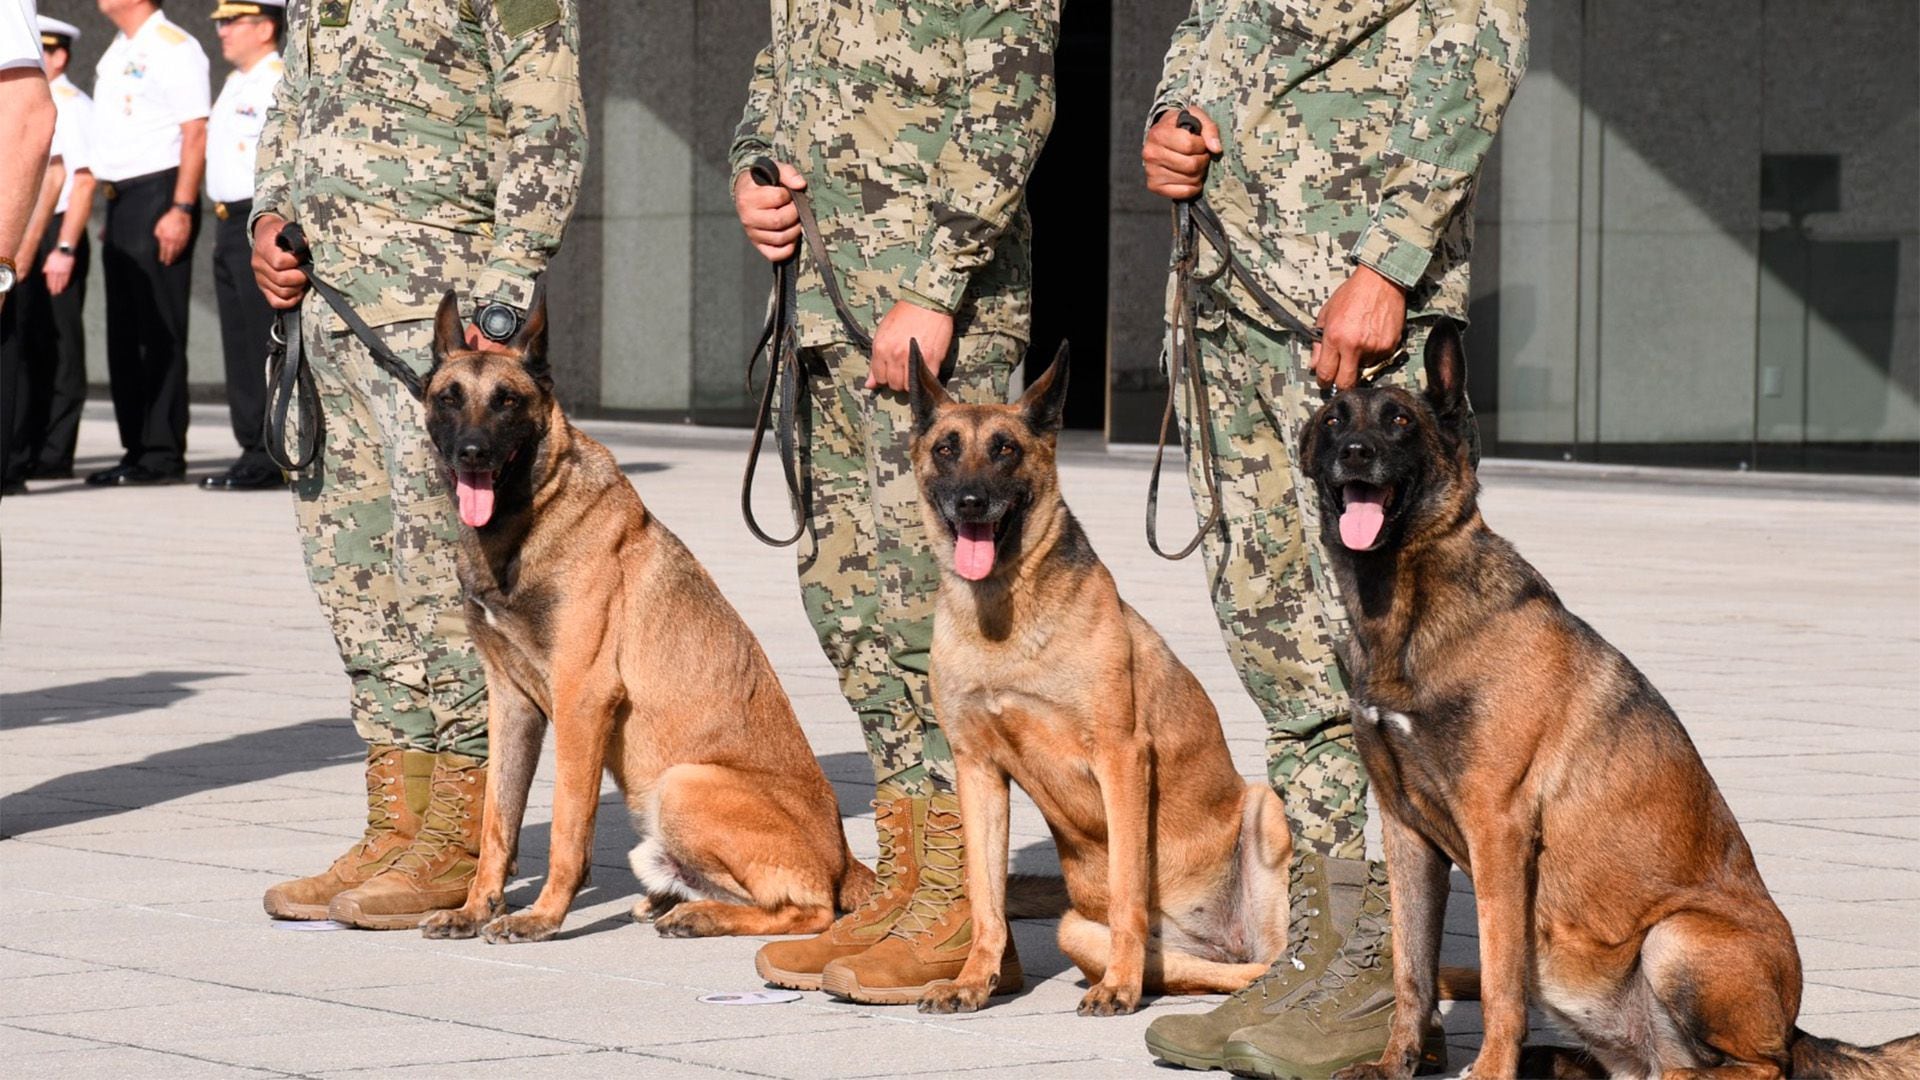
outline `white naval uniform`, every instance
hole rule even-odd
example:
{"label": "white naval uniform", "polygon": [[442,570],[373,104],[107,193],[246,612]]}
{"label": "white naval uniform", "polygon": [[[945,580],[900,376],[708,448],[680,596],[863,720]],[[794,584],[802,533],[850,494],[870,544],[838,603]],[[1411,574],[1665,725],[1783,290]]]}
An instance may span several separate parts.
{"label": "white naval uniform", "polygon": [[92,99],[63,74],[51,82],[50,88],[58,115],[50,154],[62,158],[65,176],[55,210],[55,214],[64,214],[68,209],[75,174],[78,170],[91,168],[90,135]]}
{"label": "white naval uniform", "polygon": [[183,123],[209,116],[209,61],[198,42],[158,10],[131,36],[118,32],[96,66],[94,121],[92,132],[93,172],[100,181],[115,182],[175,168],[181,163]]}
{"label": "white naval uniform", "polygon": [[235,71],[229,74],[209,116],[205,185],[208,198],[218,203],[234,203],[251,200],[254,190],[256,148],[284,66],[280,53],[274,52],[256,62],[247,72]]}

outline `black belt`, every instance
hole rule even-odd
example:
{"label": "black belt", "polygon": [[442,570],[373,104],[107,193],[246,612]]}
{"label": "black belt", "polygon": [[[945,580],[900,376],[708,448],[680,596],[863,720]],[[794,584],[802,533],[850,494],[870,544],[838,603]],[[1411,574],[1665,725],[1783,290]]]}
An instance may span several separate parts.
{"label": "black belt", "polygon": [[[1173,210],[1173,239],[1175,259],[1175,292],[1170,316],[1172,340],[1167,364],[1168,390],[1146,504],[1146,533],[1150,550],[1164,558],[1177,561],[1190,555],[1222,516],[1213,434],[1202,364],[1195,335],[1197,319],[1197,289],[1231,273],[1269,319],[1311,341],[1319,341],[1322,333],[1273,298],[1233,256],[1223,225],[1202,194],[1176,203]],[[1157,540],[1157,502],[1164,452],[1176,406],[1180,374],[1184,367],[1193,402],[1204,480],[1210,504],[1209,513],[1191,540],[1176,553],[1167,554]],[[1203,278],[1196,273],[1199,240],[1203,240],[1217,252],[1222,267]],[[1202,131],[1198,120],[1183,108],[1175,121],[1181,129],[1197,136]]]}
{"label": "black belt", "polygon": [[134,189],[164,180],[171,182],[178,172],[178,167],[171,168],[116,181],[101,181],[100,190],[106,199],[114,201]]}
{"label": "black belt", "polygon": [[[281,311],[272,332],[273,344],[267,362],[268,401],[266,451],[275,464],[290,472],[299,472],[315,459],[325,439],[318,397],[304,353],[299,306]],[[401,383],[417,400],[425,397],[421,378],[392,352],[335,287],[313,275],[312,254],[298,223],[286,223],[276,238],[278,248],[294,255],[310,286],[320,295],[368,349],[374,362]],[[284,459],[288,412],[296,395],[299,399],[300,427],[293,456]]]}
{"label": "black belt", "polygon": [[249,215],[252,203],[250,199],[219,202],[214,202],[214,213],[219,220],[225,221],[231,218],[237,218],[244,222]]}
{"label": "black belt", "polygon": [[[799,247],[805,246],[817,266],[829,298],[850,340],[862,350],[872,352],[872,338],[853,318],[840,291],[805,190],[789,191],[799,219],[803,240],[792,255],[773,266],[773,293],[767,320],[750,356],[747,371],[748,387],[763,350],[767,354],[769,370],[760,397],[749,456],[742,478],[741,509],[748,529],[759,541],[779,548],[795,544],[810,526],[797,459],[797,412],[807,376],[796,341],[796,308]],[[789,494],[795,531],[784,539],[775,538],[759,526],[751,505],[754,477],[776,394],[780,397],[781,424],[775,434]],[[748,167],[753,181],[762,187],[779,185],[779,168],[770,158],[758,157]]]}

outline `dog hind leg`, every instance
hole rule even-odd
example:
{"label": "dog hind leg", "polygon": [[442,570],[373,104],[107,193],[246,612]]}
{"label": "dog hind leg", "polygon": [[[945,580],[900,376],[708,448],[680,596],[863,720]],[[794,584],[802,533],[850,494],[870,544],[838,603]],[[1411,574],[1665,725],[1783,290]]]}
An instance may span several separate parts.
{"label": "dog hind leg", "polygon": [[[1228,963],[1209,960],[1168,946],[1156,935],[1148,938],[1145,963],[1144,988],[1153,993],[1184,994],[1229,993],[1243,988],[1268,969],[1266,962]],[[1097,984],[1104,975],[1112,956],[1112,935],[1109,927],[1070,910],[1061,919],[1057,940],[1061,951],[1077,966],[1090,984]]]}
{"label": "dog hind leg", "polygon": [[1670,914],[1650,930],[1642,946],[1641,961],[1645,977],[1664,1012],[1658,1050],[1664,1076],[1724,1080],[1776,1080],[1788,1073],[1793,1021],[1798,1010],[1799,964],[1787,927],[1756,927],[1750,923],[1696,910]]}

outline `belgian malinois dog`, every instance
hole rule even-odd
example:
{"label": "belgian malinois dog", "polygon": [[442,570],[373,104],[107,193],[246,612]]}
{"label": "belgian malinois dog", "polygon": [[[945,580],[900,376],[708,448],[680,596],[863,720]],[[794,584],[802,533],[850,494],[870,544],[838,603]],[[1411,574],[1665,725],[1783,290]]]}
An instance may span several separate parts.
{"label": "belgian malinois dog", "polygon": [[[1395,940],[1396,1017],[1381,1059],[1345,1070],[1346,1077],[1410,1076],[1432,1009],[1450,861],[1471,876],[1477,895],[1485,1040],[1470,1074],[1481,1080],[1580,1068],[1603,1075],[1645,1077],[1920,1076],[1920,1035],[1866,1050],[1806,1035],[1795,1027],[1803,983],[1793,933],[1762,882],[1743,834],[1673,710],[1626,658],[1564,607],[1545,579],[1482,521],[1465,432],[1465,365],[1457,328],[1450,322],[1433,332],[1426,349],[1426,394],[1381,387],[1344,391],[1318,409],[1301,436],[1304,469],[1316,482],[1326,546],[1351,611],[1356,739],[1382,810]],[[1529,990],[1540,1005],[1581,1040],[1592,1059],[1522,1056]]]}
{"label": "belgian malinois dog", "polygon": [[968,961],[957,980],[931,988],[919,1003],[924,1012],[972,1011],[992,994],[1006,944],[1009,778],[1033,797],[1054,835],[1071,904],[1058,929],[1059,946],[1093,984],[1078,1007],[1083,1016],[1134,1011],[1144,990],[1193,993],[1237,991],[1265,971],[1286,945],[1290,833],[1280,800],[1266,784],[1245,782],[1235,771],[1215,709],[1199,683],[1146,621],[1125,602],[1059,492],[1054,449],[1068,382],[1066,349],[1015,405],[955,404],[916,356],[910,396],[914,430],[912,455],[926,524],[941,566],[931,658],[933,702],[954,750],[975,925]]}
{"label": "belgian malinois dog", "polygon": [[[875,877],[848,851],[833,792],[808,747],[787,696],[756,639],[692,554],[644,505],[608,450],[570,425],[551,389],[543,296],[505,354],[466,349],[453,292],[440,305],[425,392],[429,436],[453,477],[462,525],[457,559],[467,621],[485,666],[489,693],[490,778],[478,870],[465,907],[436,914],[422,925],[426,937],[484,937],[491,942],[541,941],[556,933],[586,873],[603,768],[612,770],[643,841],[632,852],[632,866],[647,895],[634,909],[665,937],[814,933],[867,899]],[[557,772],[549,875],[535,904],[506,915],[502,891],[515,854],[530,784],[549,722],[555,730]]]}

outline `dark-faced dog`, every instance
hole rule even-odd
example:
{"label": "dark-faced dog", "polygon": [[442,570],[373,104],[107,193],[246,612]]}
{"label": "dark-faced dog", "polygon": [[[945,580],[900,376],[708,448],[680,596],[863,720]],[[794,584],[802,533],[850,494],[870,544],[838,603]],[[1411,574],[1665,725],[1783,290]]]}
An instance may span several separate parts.
{"label": "dark-faced dog", "polygon": [[1632,664],[1562,604],[1544,578],[1482,522],[1463,424],[1465,367],[1456,328],[1436,329],[1426,350],[1427,393],[1368,387],[1339,394],[1319,409],[1302,435],[1305,468],[1317,485],[1327,547],[1352,615],[1357,741],[1382,809],[1392,897],[1397,1009],[1389,1044],[1379,1062],[1351,1067],[1343,1077],[1410,1076],[1435,998],[1435,969],[1451,861],[1472,877],[1478,905],[1485,1042],[1472,1076],[1512,1077],[1520,1066],[1529,995],[1584,1042],[1592,1066],[1618,1077],[1920,1076],[1920,1036],[1866,1050],[1807,1036],[1795,1027],[1803,984],[1794,935],[1763,884],[1740,828],[1671,708]]}
{"label": "dark-faced dog", "polygon": [[[847,850],[834,795],[801,732],[787,696],[754,636],[689,551],[645,507],[607,449],[571,426],[554,397],[546,359],[544,299],[537,298],[527,323],[505,353],[471,351],[464,346],[455,297],[449,292],[439,310],[426,396],[429,435],[453,477],[462,524],[457,561],[469,627],[486,669],[489,697],[490,782],[477,875],[464,908],[435,914],[422,927],[428,937],[484,936],[492,942],[543,940],[557,932],[586,871],[603,767],[612,771],[643,839],[631,857],[647,896],[634,910],[670,936],[807,933],[824,930],[836,913],[863,904],[875,879]],[[549,874],[537,902],[523,912],[507,915],[501,891],[514,856],[530,784],[549,722],[555,731],[557,773]]]}
{"label": "dark-faced dog", "polygon": [[975,922],[970,954],[958,979],[929,989],[920,1004],[925,1011],[977,1010],[994,989],[1006,943],[1009,779],[1034,798],[1056,840],[1071,906],[1059,926],[1059,946],[1093,984],[1080,1005],[1081,1014],[1109,1015],[1134,1010],[1144,989],[1177,993],[1229,992],[1260,975],[1286,945],[1290,833],[1279,799],[1264,783],[1245,783],[1234,768],[1215,710],[1201,686],[1148,624],[1125,602],[1059,493],[1054,451],[1067,381],[1065,351],[1015,406],[953,403],[916,356],[910,396],[914,421],[913,458],[926,525],[942,566],[930,663],[934,704],[954,750],[966,845],[967,886]]}

